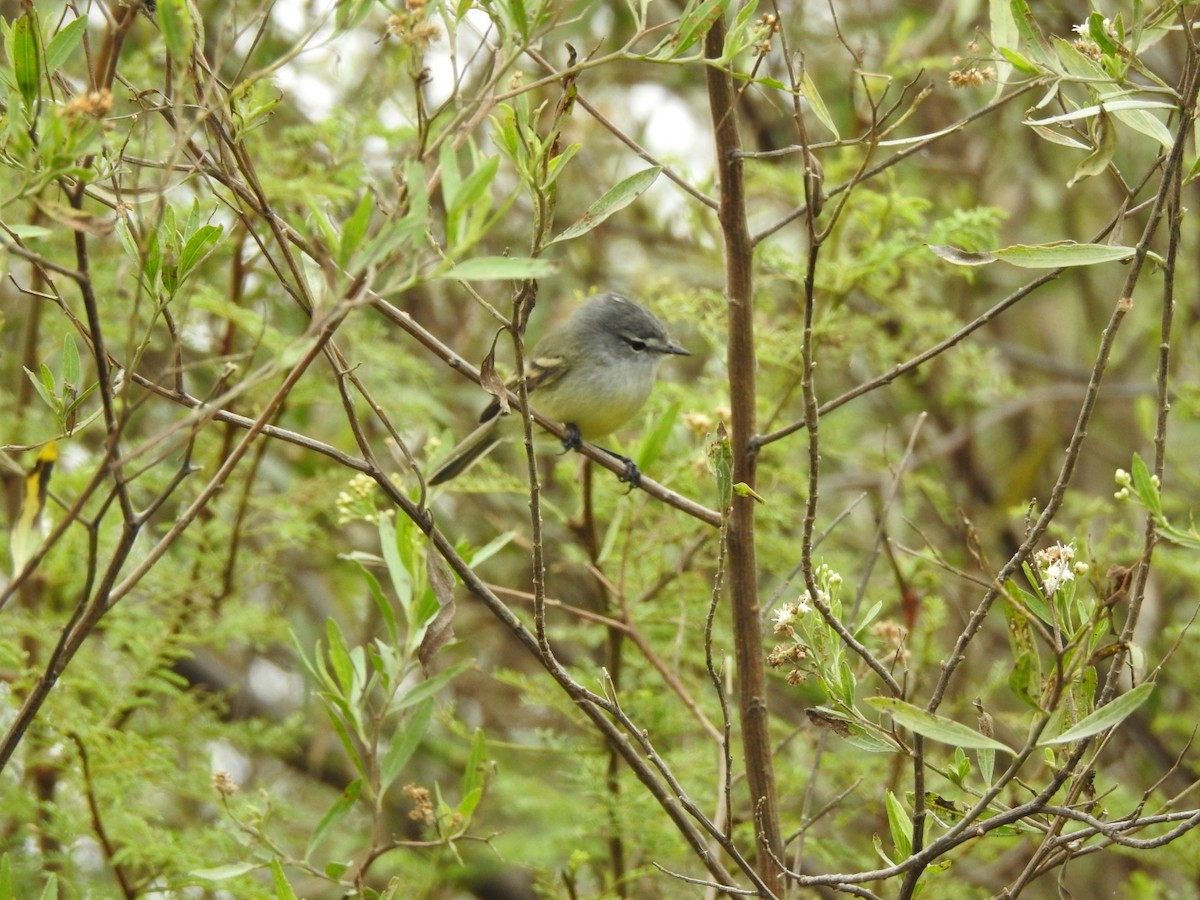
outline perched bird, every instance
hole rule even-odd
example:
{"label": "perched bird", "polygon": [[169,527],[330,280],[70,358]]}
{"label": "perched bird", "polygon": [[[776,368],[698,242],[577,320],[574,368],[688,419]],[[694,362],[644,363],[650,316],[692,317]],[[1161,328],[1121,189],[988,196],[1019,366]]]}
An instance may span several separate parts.
{"label": "perched bird", "polygon": [[[655,383],[658,366],[667,355],[691,355],[670,339],[662,323],[639,303],[609,291],[589,298],[562,324],[540,339],[526,363],[526,383],[532,405],[546,417],[566,424],[570,436],[564,445],[577,450],[581,439],[593,442],[617,430],[643,406]],[[454,478],[499,441],[500,403],[494,399],[480,416],[481,425],[449,453],[448,457],[429,475],[428,484],[437,485]],[[631,459],[606,451],[627,463],[623,479],[636,485],[641,476]]]}

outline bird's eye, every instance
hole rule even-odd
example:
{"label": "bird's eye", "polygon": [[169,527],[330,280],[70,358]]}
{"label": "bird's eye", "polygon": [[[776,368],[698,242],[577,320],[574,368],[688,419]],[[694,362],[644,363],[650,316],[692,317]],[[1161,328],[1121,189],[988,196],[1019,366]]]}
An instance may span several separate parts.
{"label": "bird's eye", "polygon": [[636,338],[627,339],[630,347],[637,352],[641,352],[645,350],[647,345],[645,341]]}

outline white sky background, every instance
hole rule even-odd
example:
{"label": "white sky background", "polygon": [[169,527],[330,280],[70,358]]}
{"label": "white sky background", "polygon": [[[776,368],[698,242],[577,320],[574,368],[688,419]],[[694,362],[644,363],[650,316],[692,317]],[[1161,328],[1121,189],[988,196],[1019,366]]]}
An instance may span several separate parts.
{"label": "white sky background", "polygon": [[[686,176],[707,180],[712,170],[712,146],[709,131],[698,123],[694,112],[673,93],[651,80],[622,90],[617,97],[602,84],[585,82],[581,86],[587,97],[617,123],[640,135],[647,150],[655,157],[681,170]],[[374,53],[380,34],[368,27],[333,38],[333,28],[327,22],[308,43],[311,48],[277,71],[276,82],[292,104],[313,120],[323,120],[348,99],[345,93]],[[453,71],[446,30],[443,26],[441,38],[431,46],[424,59],[432,77],[426,91],[431,108],[446,99],[453,85]],[[299,41],[313,26],[306,0],[279,0],[271,10],[272,23]],[[458,61],[470,60],[490,21],[481,10],[471,10],[458,32]],[[675,187],[661,178],[644,197],[668,222],[684,201]],[[630,151],[610,176],[615,182],[647,166]],[[367,149],[381,153],[380,165],[386,170],[394,163],[390,148],[383,139],[369,143]],[[377,110],[385,126],[401,125],[404,113],[398,108]],[[525,67],[528,77],[537,71],[531,59]],[[573,114],[579,118],[589,115],[579,107]]]}

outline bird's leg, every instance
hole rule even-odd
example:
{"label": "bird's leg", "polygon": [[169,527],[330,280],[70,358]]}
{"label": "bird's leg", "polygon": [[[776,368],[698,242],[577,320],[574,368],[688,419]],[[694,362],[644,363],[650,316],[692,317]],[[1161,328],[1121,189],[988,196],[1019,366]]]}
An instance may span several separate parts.
{"label": "bird's leg", "polygon": [[[618,475],[619,481],[630,484],[631,488],[640,487],[641,475],[640,470],[634,461],[630,458],[603,447],[595,445],[600,450],[623,463],[625,468],[623,472]],[[577,426],[571,423],[566,423],[567,437],[562,441],[564,452],[573,451],[578,451],[582,448],[583,442]]]}
{"label": "bird's leg", "polygon": [[619,481],[630,484],[630,490],[640,487],[641,478],[641,474],[639,469],[635,462],[630,458],[603,447],[598,448],[610,456],[622,462],[625,468],[623,472],[618,475]]}
{"label": "bird's leg", "polygon": [[565,427],[568,435],[562,441],[562,445],[564,449],[564,453],[570,451],[578,451],[582,448],[583,442],[578,427],[572,423],[567,423]]}

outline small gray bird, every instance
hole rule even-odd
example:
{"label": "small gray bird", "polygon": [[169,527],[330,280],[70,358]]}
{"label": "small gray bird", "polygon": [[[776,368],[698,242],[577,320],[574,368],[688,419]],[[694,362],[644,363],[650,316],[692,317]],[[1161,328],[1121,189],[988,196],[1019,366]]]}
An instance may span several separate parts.
{"label": "small gray bird", "polygon": [[[540,339],[526,363],[526,384],[533,406],[548,418],[565,423],[571,436],[564,445],[577,450],[580,440],[595,441],[617,430],[643,406],[655,383],[658,366],[666,355],[691,355],[670,339],[662,323],[642,305],[609,291],[589,298],[564,323]],[[480,416],[481,425],[449,453],[448,457],[429,475],[428,484],[437,485],[453,479],[498,442],[500,403],[494,399]],[[623,479],[636,485],[641,475],[631,460],[612,453],[627,464]]]}

